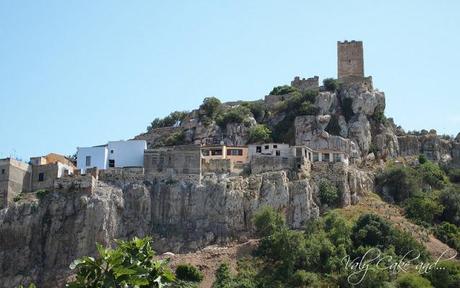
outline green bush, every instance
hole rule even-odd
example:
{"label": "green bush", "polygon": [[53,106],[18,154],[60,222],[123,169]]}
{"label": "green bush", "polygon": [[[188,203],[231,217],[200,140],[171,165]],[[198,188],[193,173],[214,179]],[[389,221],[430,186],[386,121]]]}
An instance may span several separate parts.
{"label": "green bush", "polygon": [[420,154],[418,158],[419,164],[423,164],[427,162],[428,161],[427,157],[423,154]]}
{"label": "green bush", "polygon": [[153,129],[165,127],[169,127],[173,126],[177,123],[179,123],[183,121],[187,116],[189,112],[185,111],[176,111],[171,113],[163,119],[157,118],[154,119],[151,124],[147,129],[147,131],[151,131]]}
{"label": "green bush", "polygon": [[417,167],[417,171],[419,174],[424,183],[427,184],[436,189],[442,189],[446,184],[446,177],[444,172],[439,166],[439,165],[434,163],[430,161],[426,161],[426,162],[422,164]]}
{"label": "green bush", "polygon": [[440,197],[440,201],[444,208],[443,213],[441,217],[441,220],[449,222],[454,224],[460,226],[460,187],[448,187],[442,191]]}
{"label": "green bush", "polygon": [[396,282],[398,288],[431,288],[433,287],[430,282],[430,281],[423,277],[419,275],[410,273],[405,273],[398,277],[398,278]]}
{"label": "green bush", "polygon": [[445,261],[447,262],[442,262],[438,264],[438,266],[433,269],[428,273],[427,277],[435,288],[456,288],[460,287],[460,263],[451,261]]}
{"label": "green bush", "polygon": [[284,86],[278,86],[273,88],[271,92],[268,94],[273,95],[283,95],[288,94],[293,92],[298,91],[297,89],[291,86],[287,85],[282,85]]}
{"label": "green bush", "polygon": [[451,182],[458,183],[460,183],[460,168],[453,168],[448,171],[448,176]]}
{"label": "green bush", "polygon": [[36,191],[35,191],[37,198],[41,200],[47,195],[49,194],[49,191],[45,189],[40,189]]}
{"label": "green bush", "polygon": [[196,282],[201,282],[203,279],[203,273],[194,266],[189,264],[181,264],[177,266],[176,271],[176,277],[181,280],[185,281]]}
{"label": "green bush", "polygon": [[397,203],[399,203],[414,195],[420,191],[421,187],[421,180],[418,174],[414,169],[409,167],[398,166],[388,168],[377,176],[375,180],[377,189],[382,196],[387,200],[394,201]]}
{"label": "green bush", "polygon": [[222,113],[216,117],[216,124],[220,126],[221,128],[225,128],[229,123],[233,123],[240,124],[244,122],[244,121],[248,119],[251,113],[249,108],[245,106],[235,106],[237,107],[233,107]]}
{"label": "green bush", "polygon": [[200,106],[200,112],[205,116],[213,120],[219,110],[221,105],[221,101],[218,98],[214,97],[208,97],[203,100],[203,102]]}
{"label": "green bush", "polygon": [[167,137],[164,142],[166,146],[168,146],[181,145],[186,144],[185,134],[184,131],[176,131],[178,132],[174,132]]}
{"label": "green bush", "polygon": [[335,207],[339,205],[340,200],[340,196],[337,187],[329,181],[328,180],[324,180],[320,182],[319,189],[319,195],[321,203],[324,204],[328,205],[330,207]]}
{"label": "green bush", "polygon": [[253,220],[256,230],[257,236],[264,237],[269,236],[282,229],[285,225],[285,220],[283,216],[272,208],[273,207],[265,206],[260,208],[254,216]]}
{"label": "green bush", "polygon": [[443,222],[443,223],[437,226],[434,232],[434,235],[440,240],[449,246],[455,249],[459,252],[460,252],[460,228],[453,224],[447,222]]}
{"label": "green bush", "polygon": [[265,125],[261,124],[257,124],[249,129],[249,137],[248,142],[251,143],[265,143],[271,140],[271,130]]}
{"label": "green bush", "polygon": [[378,110],[379,111],[375,111],[372,117],[376,122],[381,124],[385,124],[387,120],[386,116],[384,115],[384,111]]}
{"label": "green bush", "polygon": [[442,214],[444,208],[438,201],[438,200],[422,193],[417,195],[406,200],[405,206],[405,210],[407,217],[414,220],[418,222],[423,222],[430,225],[436,219]]}
{"label": "green bush", "polygon": [[117,246],[115,249],[105,248],[97,243],[97,248],[99,256],[96,258],[86,256],[76,260],[69,267],[77,273],[75,279],[66,286],[72,288],[95,287],[161,287],[165,284],[174,281],[174,275],[167,265],[166,261],[154,259],[154,252],[151,246],[151,238],[147,237],[141,239],[136,237],[129,241],[117,241]]}
{"label": "green bush", "polygon": [[290,287],[310,287],[315,284],[317,284],[319,280],[318,276],[314,273],[308,272],[304,270],[297,270],[293,275],[291,279],[290,280]]}
{"label": "green bush", "polygon": [[338,80],[331,78],[327,78],[323,80],[323,85],[327,91],[334,92],[339,88],[339,85]]}

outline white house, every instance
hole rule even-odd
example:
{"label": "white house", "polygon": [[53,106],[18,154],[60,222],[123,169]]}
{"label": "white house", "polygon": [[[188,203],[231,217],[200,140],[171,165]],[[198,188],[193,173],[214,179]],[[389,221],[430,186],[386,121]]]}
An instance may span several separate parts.
{"label": "white house", "polygon": [[249,158],[251,158],[255,156],[272,156],[289,157],[293,156],[292,148],[287,144],[273,143],[266,143],[264,144],[252,144],[248,146],[248,154]]}
{"label": "white house", "polygon": [[81,169],[81,173],[85,173],[86,169],[89,168],[96,167],[100,169],[105,169],[115,167],[143,167],[144,151],[147,147],[146,140],[129,140],[127,141],[111,141],[104,145],[89,147],[77,147],[77,169]]}

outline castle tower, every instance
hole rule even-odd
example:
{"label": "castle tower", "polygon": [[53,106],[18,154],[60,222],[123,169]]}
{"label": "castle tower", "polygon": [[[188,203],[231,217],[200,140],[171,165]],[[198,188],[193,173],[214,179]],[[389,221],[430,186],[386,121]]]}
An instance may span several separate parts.
{"label": "castle tower", "polygon": [[338,41],[337,43],[338,63],[338,79],[342,79],[350,76],[359,77],[364,77],[363,45],[361,41],[346,41],[342,42]]}

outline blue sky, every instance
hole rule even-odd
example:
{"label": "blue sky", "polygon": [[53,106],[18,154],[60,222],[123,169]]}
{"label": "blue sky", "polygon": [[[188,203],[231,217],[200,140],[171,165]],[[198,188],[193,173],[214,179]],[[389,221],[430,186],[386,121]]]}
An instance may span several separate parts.
{"label": "blue sky", "polygon": [[0,158],[11,156],[23,158],[54,152],[72,154],[77,147],[101,144],[111,140],[128,139],[142,132],[155,117],[162,117],[174,110],[190,110],[198,106],[204,97],[215,96],[224,101],[260,99],[274,86],[289,83],[294,76],[336,77],[336,41],[341,40],[363,40],[365,50],[365,74],[373,76],[375,87],[385,92],[387,104],[386,114],[407,130],[433,128],[439,133],[456,134],[460,131],[460,98],[458,86],[460,59],[460,1],[36,1],[0,0]]}

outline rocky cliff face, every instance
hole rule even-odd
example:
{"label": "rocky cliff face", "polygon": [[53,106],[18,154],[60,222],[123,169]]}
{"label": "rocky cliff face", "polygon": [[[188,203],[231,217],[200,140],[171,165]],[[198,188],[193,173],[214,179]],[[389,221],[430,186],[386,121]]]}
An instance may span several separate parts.
{"label": "rocky cliff face", "polygon": [[[229,177],[212,174],[205,177],[201,183],[195,183],[191,181],[167,181],[158,179],[115,186],[99,181],[92,193],[75,191],[50,193],[41,200],[33,200],[21,201],[0,212],[0,270],[1,280],[0,287],[14,287],[19,284],[33,281],[43,287],[60,287],[70,272],[68,267],[72,260],[85,255],[95,255],[95,243],[111,244],[114,239],[129,238],[136,236],[154,235],[157,252],[194,250],[212,243],[224,243],[234,239],[243,239],[249,235],[252,228],[251,219],[256,210],[263,205],[269,205],[285,212],[289,224],[295,228],[299,228],[309,219],[319,216],[318,182],[321,178],[299,178],[299,175],[290,171],[279,171],[259,174],[248,177]],[[352,168],[345,168],[344,174],[330,179],[336,182],[343,191],[343,205],[355,202],[358,196],[372,188],[372,181],[370,176]],[[337,171],[324,172],[330,177]]]}

